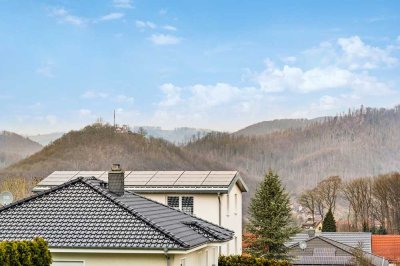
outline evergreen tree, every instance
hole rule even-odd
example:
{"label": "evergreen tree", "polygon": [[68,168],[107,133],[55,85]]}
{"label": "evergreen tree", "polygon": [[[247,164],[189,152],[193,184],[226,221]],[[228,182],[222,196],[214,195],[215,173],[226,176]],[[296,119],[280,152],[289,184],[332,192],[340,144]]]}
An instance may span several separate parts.
{"label": "evergreen tree", "polygon": [[322,232],[336,232],[336,223],[332,212],[331,209],[329,209],[323,221],[322,228]]}
{"label": "evergreen tree", "polygon": [[284,244],[292,234],[299,232],[299,228],[294,226],[291,214],[289,195],[282,186],[279,176],[270,170],[258,188],[254,196],[251,200],[249,208],[249,215],[248,232],[252,234],[248,239],[250,245],[245,251],[256,257],[279,258],[286,258],[287,249]]}

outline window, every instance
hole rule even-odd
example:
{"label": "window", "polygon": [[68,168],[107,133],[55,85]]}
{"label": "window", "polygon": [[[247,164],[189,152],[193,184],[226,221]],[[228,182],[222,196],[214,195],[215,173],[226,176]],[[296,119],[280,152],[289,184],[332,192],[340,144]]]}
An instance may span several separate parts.
{"label": "window", "polygon": [[189,196],[182,196],[182,211],[184,212],[192,215],[193,213],[193,197]]}
{"label": "window", "polygon": [[181,258],[180,266],[186,266],[186,260],[184,257],[182,260]]}
{"label": "window", "polygon": [[235,211],[235,215],[237,215],[238,211],[238,196],[236,193],[234,196]]}
{"label": "window", "polygon": [[182,211],[189,214],[193,215],[194,207],[194,200],[192,196],[167,196],[167,205],[171,207]]}
{"label": "window", "polygon": [[167,202],[168,206],[169,206],[176,209],[180,209],[179,200],[179,196],[168,196],[167,198]]}

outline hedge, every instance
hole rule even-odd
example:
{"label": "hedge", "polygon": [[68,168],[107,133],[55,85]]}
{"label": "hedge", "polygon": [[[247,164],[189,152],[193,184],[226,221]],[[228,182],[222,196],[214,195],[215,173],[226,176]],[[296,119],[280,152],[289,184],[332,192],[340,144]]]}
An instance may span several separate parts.
{"label": "hedge", "polygon": [[218,265],[221,266],[288,266],[292,264],[287,261],[285,260],[280,260],[261,258],[257,258],[250,256],[220,256],[219,259]]}
{"label": "hedge", "polygon": [[3,266],[50,266],[52,262],[51,254],[48,248],[47,242],[42,238],[38,237],[31,241],[24,240],[22,241],[4,241],[0,242],[0,265]]}

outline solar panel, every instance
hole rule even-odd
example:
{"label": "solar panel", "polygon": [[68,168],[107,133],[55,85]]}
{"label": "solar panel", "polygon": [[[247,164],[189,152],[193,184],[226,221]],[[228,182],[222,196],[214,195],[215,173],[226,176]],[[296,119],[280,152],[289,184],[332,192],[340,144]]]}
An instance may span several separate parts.
{"label": "solar panel", "polygon": [[[125,186],[178,186],[182,187],[187,186],[228,186],[236,175],[238,171],[125,171]],[[107,182],[108,180],[108,171],[55,171],[39,183],[38,186],[52,186],[59,185],[79,177],[94,177]]]}

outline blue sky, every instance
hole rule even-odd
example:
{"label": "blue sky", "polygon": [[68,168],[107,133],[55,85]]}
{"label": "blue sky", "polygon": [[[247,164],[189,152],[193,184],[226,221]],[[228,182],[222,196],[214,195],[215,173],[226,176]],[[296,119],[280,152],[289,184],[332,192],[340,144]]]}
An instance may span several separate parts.
{"label": "blue sky", "polygon": [[160,126],[167,128],[186,126],[232,131],[259,121],[280,118],[308,118],[336,114],[361,105],[376,107],[392,107],[400,103],[400,1],[394,1],[211,1],[171,1],[119,0],[89,1],[44,1],[0,0],[0,128],[26,134],[46,133],[80,128],[100,117],[111,122],[113,110],[117,111],[117,122],[123,124]]}

